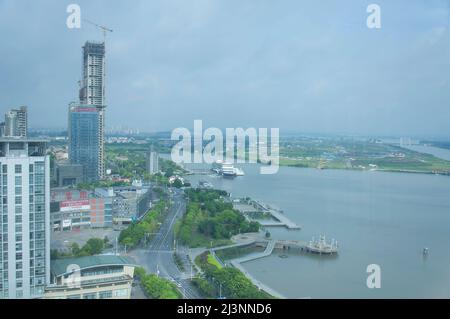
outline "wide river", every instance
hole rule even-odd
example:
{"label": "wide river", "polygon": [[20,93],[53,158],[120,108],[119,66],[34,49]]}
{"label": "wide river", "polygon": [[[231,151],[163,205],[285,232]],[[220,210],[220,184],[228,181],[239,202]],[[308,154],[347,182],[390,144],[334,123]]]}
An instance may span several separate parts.
{"label": "wide river", "polygon": [[[300,231],[291,231],[281,228],[270,228],[273,238],[300,240],[309,240],[322,234],[338,240],[340,248],[338,256],[332,257],[295,253],[288,254],[288,258],[280,258],[280,252],[275,252],[268,257],[243,264],[257,279],[290,298],[442,298],[450,298],[450,176],[445,176],[367,171],[327,170],[281,167],[278,173],[273,175],[259,175],[259,165],[245,164],[240,166],[247,175],[231,179],[209,176],[190,176],[189,180],[194,184],[201,180],[209,181],[217,188],[231,192],[234,197],[250,196],[283,209],[288,217],[303,227]],[[368,274],[366,270],[369,263],[381,266],[381,289],[369,289],[366,284]],[[424,246],[429,248],[428,257],[422,254]]]}

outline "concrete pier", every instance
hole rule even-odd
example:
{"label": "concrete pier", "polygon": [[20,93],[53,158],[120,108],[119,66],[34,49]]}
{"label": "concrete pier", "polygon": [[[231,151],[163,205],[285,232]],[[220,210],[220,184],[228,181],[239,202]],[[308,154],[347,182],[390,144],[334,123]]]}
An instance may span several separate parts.
{"label": "concrete pier", "polygon": [[337,254],[338,250],[338,247],[327,243],[323,241],[311,242],[298,241],[286,240],[277,240],[275,248],[282,249],[298,249],[306,252],[326,255]]}
{"label": "concrete pier", "polygon": [[264,251],[259,253],[253,253],[249,255],[239,258],[232,260],[237,262],[242,263],[253,260],[261,258],[266,257],[272,254],[273,250],[274,249],[277,242],[275,240],[271,240],[267,242],[267,245]]}
{"label": "concrete pier", "polygon": [[[245,268],[243,264],[250,261],[266,257],[271,255],[274,249],[282,249],[286,250],[291,249],[298,249],[305,252],[323,254],[333,254],[337,253],[337,247],[326,243],[323,235],[319,241],[314,241],[308,242],[304,241],[288,240],[264,239],[260,237],[255,233],[250,236],[238,235],[233,239],[239,242],[225,246],[210,249],[211,252],[222,265],[223,266],[231,265],[239,270],[256,286],[260,289],[265,291],[276,298],[284,299],[285,297],[275,290],[261,282],[251,275]],[[243,247],[256,244],[266,245],[264,251],[247,255],[242,257],[233,259],[226,263],[225,263],[215,256],[215,251],[237,247]]]}
{"label": "concrete pier", "polygon": [[262,252],[253,254],[239,258],[231,260],[230,263],[231,265],[239,270],[256,286],[261,290],[263,290],[276,298],[285,299],[286,297],[270,287],[264,284],[259,281],[248,272],[242,265],[242,263],[261,258],[271,255],[272,252],[276,244],[276,240],[270,240],[267,244],[266,249]]}
{"label": "concrete pier", "polygon": [[297,230],[302,228],[294,222],[289,219],[281,210],[273,208],[272,207],[257,200],[251,200],[246,203],[238,202],[233,202],[233,207],[244,215],[248,216],[250,213],[259,211],[270,214],[274,220],[256,220],[264,227],[285,227],[289,229]]}

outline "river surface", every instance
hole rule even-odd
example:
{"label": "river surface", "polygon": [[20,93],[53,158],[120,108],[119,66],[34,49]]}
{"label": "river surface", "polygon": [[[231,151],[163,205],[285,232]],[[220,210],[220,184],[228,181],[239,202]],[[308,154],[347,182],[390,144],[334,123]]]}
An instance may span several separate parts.
{"label": "river surface", "polygon": [[439,158],[450,161],[450,150],[426,145],[413,145],[409,146],[404,147],[406,148],[417,152],[423,153],[427,153]]}
{"label": "river surface", "polygon": [[[188,176],[194,186],[200,180],[208,181],[218,188],[228,191],[235,197],[249,196],[280,208],[291,219],[303,227],[300,231],[290,231],[283,228],[270,228],[272,237],[281,239],[308,240],[321,234],[338,240],[340,248],[338,256],[330,257],[296,253],[289,253],[287,258],[280,258],[281,252],[275,252],[269,257],[245,263],[245,268],[262,282],[290,298],[450,298],[450,176],[379,172],[374,171],[322,170],[301,168],[281,167],[278,173],[273,175],[260,175],[258,164],[238,164],[247,175],[231,179],[205,175]],[[369,289],[366,284],[368,264],[378,264],[381,268],[381,289]],[[429,247],[429,254],[425,257],[422,252],[424,247]]]}

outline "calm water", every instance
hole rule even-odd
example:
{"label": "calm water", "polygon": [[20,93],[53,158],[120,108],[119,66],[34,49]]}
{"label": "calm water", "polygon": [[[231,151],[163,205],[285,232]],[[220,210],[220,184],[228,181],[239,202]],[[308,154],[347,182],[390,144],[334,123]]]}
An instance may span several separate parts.
{"label": "calm water", "polygon": [[450,160],[450,150],[431,146],[421,145],[413,145],[411,146],[405,147],[412,150],[423,153],[427,153],[446,160]]}
{"label": "calm water", "polygon": [[[234,196],[249,196],[279,207],[293,220],[303,226],[301,231],[290,231],[279,228],[270,229],[274,238],[308,240],[321,234],[339,240],[340,250],[338,257],[330,258],[310,255],[290,254],[288,258],[280,258],[276,252],[269,257],[246,263],[245,267],[260,280],[290,298],[389,298],[450,297],[450,177],[432,175],[309,169],[282,167],[277,175],[259,175],[258,165],[241,165],[247,176],[229,179],[207,176],[192,176],[188,179],[195,183],[202,179],[211,182],[215,187],[229,191]],[[366,267],[370,264],[381,265],[381,289],[368,289],[366,285]],[[429,256],[425,259],[421,253],[424,247],[429,247]]]}

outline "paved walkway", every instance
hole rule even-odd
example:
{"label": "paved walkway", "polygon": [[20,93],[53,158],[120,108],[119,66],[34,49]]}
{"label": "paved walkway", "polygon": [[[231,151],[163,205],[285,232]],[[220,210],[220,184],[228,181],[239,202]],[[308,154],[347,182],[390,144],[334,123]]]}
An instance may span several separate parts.
{"label": "paved walkway", "polygon": [[[215,251],[230,248],[248,245],[252,244],[260,240],[263,240],[263,236],[262,233],[248,233],[244,234],[234,235],[231,239],[234,243],[229,245],[216,247],[211,249]],[[200,247],[196,248],[186,249],[187,253],[192,261],[195,261],[195,258],[205,252],[212,250],[204,247]]]}
{"label": "paved walkway", "polygon": [[141,283],[137,281],[133,281],[133,286],[132,286],[130,299],[148,299],[143,290],[140,284]]}
{"label": "paved walkway", "polygon": [[276,244],[276,240],[272,240],[268,241],[267,245],[264,251],[259,253],[253,253],[246,256],[231,260],[233,261],[231,262],[243,263],[257,259],[269,256],[272,254],[273,249],[274,249]]}
{"label": "paved walkway", "polygon": [[[258,242],[267,242],[267,246],[263,252],[253,254],[228,261],[232,266],[239,270],[256,286],[260,289],[265,291],[276,298],[285,299],[286,297],[268,286],[262,283],[250,274],[242,265],[242,263],[256,259],[265,257],[270,255],[275,247],[277,241],[264,239],[261,233],[252,233],[248,234],[242,234],[234,236],[232,239],[235,243],[230,245],[212,248],[213,249],[201,248],[197,248],[189,249],[188,255],[193,262],[196,257],[207,251],[212,251],[213,255],[218,250],[249,245]],[[201,270],[195,265],[197,271],[201,273]]]}
{"label": "paved walkway", "polygon": [[271,254],[275,246],[276,242],[275,240],[270,240],[267,245],[266,249],[262,252],[253,254],[239,258],[231,260],[230,262],[234,267],[238,269],[256,286],[261,290],[263,290],[276,298],[285,299],[286,297],[270,287],[262,283],[250,274],[246,270],[242,265],[242,263],[261,258],[268,256]]}

